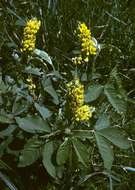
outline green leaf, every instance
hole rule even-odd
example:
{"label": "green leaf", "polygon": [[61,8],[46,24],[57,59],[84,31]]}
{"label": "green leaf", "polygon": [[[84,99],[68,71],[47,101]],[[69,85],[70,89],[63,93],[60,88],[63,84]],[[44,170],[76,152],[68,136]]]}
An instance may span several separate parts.
{"label": "green leaf", "polygon": [[127,102],[127,94],[125,90],[122,85],[122,81],[118,73],[118,71],[117,64],[112,70],[110,74],[110,78],[111,78],[113,82],[115,78],[116,83],[118,87],[118,91]]}
{"label": "green leaf", "polygon": [[80,162],[86,167],[87,167],[88,159],[88,152],[87,148],[80,140],[76,138],[72,138],[72,140],[73,146],[79,162]]}
{"label": "green leaf", "polygon": [[17,117],[15,118],[17,123],[20,128],[27,132],[32,133],[40,133],[49,132],[51,131],[49,127],[47,122],[42,120],[39,116],[29,116],[28,118],[28,116],[23,118]]}
{"label": "green leaf", "polygon": [[45,120],[51,116],[52,114],[48,109],[43,106],[42,106],[37,103],[34,104],[36,109],[41,115],[44,120]]}
{"label": "green leaf", "polygon": [[111,127],[109,128],[103,129],[99,131],[100,135],[101,135],[107,139],[115,145],[122,149],[126,149],[130,147],[130,143],[123,132],[120,128]]}
{"label": "green leaf", "polygon": [[60,71],[55,70],[46,75],[49,76],[54,76],[56,78],[63,79],[64,80],[63,76],[58,72]]}
{"label": "green leaf", "polygon": [[92,72],[92,80],[101,79],[102,77],[103,76],[99,73],[94,72],[93,74]]}
{"label": "green leaf", "polygon": [[13,138],[13,136],[11,135],[9,136],[7,137],[9,138],[7,138],[0,143],[0,157],[2,157],[5,153],[6,152],[7,152],[8,147],[11,142],[12,144]]}
{"label": "green leaf", "polygon": [[57,153],[56,160],[58,165],[60,165],[64,164],[67,160],[69,156],[70,146],[71,148],[70,143],[68,138],[65,138],[65,140],[59,147]]}
{"label": "green leaf", "polygon": [[40,76],[44,73],[42,71],[41,73],[41,68],[32,68],[31,66],[27,66],[29,67],[26,67],[24,72],[30,74],[37,75],[35,76]]}
{"label": "green leaf", "polygon": [[54,99],[54,102],[57,104],[59,104],[58,96],[56,92],[53,87],[54,86],[46,86],[44,90],[50,94]]}
{"label": "green leaf", "polygon": [[4,130],[0,131],[0,138],[7,137],[5,136],[10,136],[12,133],[17,127],[18,126],[12,124],[10,125]]}
{"label": "green leaf", "polygon": [[28,103],[27,101],[14,101],[12,108],[12,112],[14,115],[15,116],[20,115],[22,113],[27,111],[28,109],[29,104]]}
{"label": "green leaf", "polygon": [[81,81],[87,81],[88,77],[87,78],[87,73],[83,73],[81,77]]}
{"label": "green leaf", "polygon": [[109,170],[111,169],[113,161],[113,152],[110,144],[109,141],[107,141],[104,137],[99,134],[97,133],[99,132],[95,132],[95,136],[98,148],[104,163],[104,167]]}
{"label": "green leaf", "polygon": [[40,156],[42,141],[40,141],[36,138],[33,138],[29,139],[25,145],[23,151],[22,149],[21,154],[19,158],[19,162],[18,166],[21,167],[25,167],[34,163]]}
{"label": "green leaf", "polygon": [[110,123],[109,118],[106,114],[104,114],[100,116],[96,123],[96,124],[94,128],[97,130],[101,130],[101,129],[110,127]]}
{"label": "green leaf", "polygon": [[103,86],[101,85],[95,84],[97,85],[93,85],[89,86],[86,92],[85,97],[85,102],[88,102],[86,103],[91,102],[97,99],[100,95],[103,90]]}
{"label": "green leaf", "polygon": [[93,132],[90,130],[73,130],[72,132],[74,137],[77,137],[81,139],[92,139],[93,137]]}
{"label": "green leaf", "polygon": [[72,50],[72,53],[75,55],[80,55],[81,53],[82,52],[78,49],[76,50]]}
{"label": "green leaf", "polygon": [[44,51],[37,49],[35,49],[33,53],[43,60],[47,62],[52,65],[53,64],[51,59],[49,55]]}
{"label": "green leaf", "polygon": [[1,114],[0,115],[0,123],[4,123],[9,124],[14,123],[12,115],[4,114],[5,115]]}
{"label": "green leaf", "polygon": [[44,166],[47,171],[52,177],[56,178],[56,169],[52,162],[52,156],[54,151],[53,142],[51,141],[49,142],[48,142],[44,145],[43,152],[43,160],[42,161]]}
{"label": "green leaf", "polygon": [[54,102],[56,105],[60,103],[59,102],[58,96],[54,88],[53,88],[51,80],[49,78],[47,79],[43,79],[42,84],[44,89],[47,93],[51,95],[51,96],[54,100]]}
{"label": "green leaf", "polygon": [[24,23],[26,22],[21,19],[18,19],[15,23],[15,25],[20,26],[25,26],[26,23]]}
{"label": "green leaf", "polygon": [[113,85],[109,84],[107,84],[106,86],[105,84],[104,92],[108,99],[111,104],[119,114],[127,112],[126,111],[126,102],[120,93],[119,95]]}
{"label": "green leaf", "polygon": [[4,83],[2,79],[0,81],[0,94],[2,94],[6,93],[9,87],[9,86]]}

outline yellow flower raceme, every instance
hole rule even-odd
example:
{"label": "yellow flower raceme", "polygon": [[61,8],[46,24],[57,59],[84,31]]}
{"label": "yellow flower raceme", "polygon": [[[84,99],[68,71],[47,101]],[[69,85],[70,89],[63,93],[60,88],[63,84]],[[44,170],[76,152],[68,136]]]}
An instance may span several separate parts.
{"label": "yellow flower raceme", "polygon": [[25,80],[28,82],[28,87],[29,91],[33,92],[36,88],[36,86],[33,81],[31,77],[29,77]]}
{"label": "yellow flower raceme", "polygon": [[79,23],[78,28],[78,36],[80,40],[81,44],[81,51],[82,51],[84,55],[86,60],[88,60],[89,55],[93,54],[94,56],[96,53],[96,48],[94,40],[92,39],[91,32],[87,27],[85,23]]}
{"label": "yellow flower raceme", "polygon": [[92,107],[87,106],[89,105],[84,105],[84,85],[81,84],[79,80],[80,79],[76,79],[72,81],[67,84],[68,93],[68,97],[70,101],[69,102],[70,109],[72,113],[73,117],[74,120],[77,121],[87,121],[92,117],[92,113],[94,110],[94,108]]}
{"label": "yellow flower raceme", "polygon": [[74,117],[76,121],[88,121],[92,116],[92,112],[89,106],[88,105],[84,105],[79,107],[74,111]]}
{"label": "yellow flower raceme", "polygon": [[84,86],[79,83],[81,82],[77,79],[74,79],[76,80],[70,82],[70,83],[67,84],[68,92],[68,97],[70,98],[70,102],[71,106],[74,106],[71,108],[75,108],[75,107],[83,105],[84,101]]}
{"label": "yellow flower raceme", "polygon": [[82,56],[80,56],[72,58],[72,61],[74,65],[78,65],[82,64]]}
{"label": "yellow flower raceme", "polygon": [[23,35],[22,46],[23,46],[22,49],[23,52],[28,51],[33,51],[35,48],[36,37],[36,33],[37,33],[40,27],[41,23],[41,21],[39,21],[35,18],[30,20],[26,23],[26,25],[24,29]]}

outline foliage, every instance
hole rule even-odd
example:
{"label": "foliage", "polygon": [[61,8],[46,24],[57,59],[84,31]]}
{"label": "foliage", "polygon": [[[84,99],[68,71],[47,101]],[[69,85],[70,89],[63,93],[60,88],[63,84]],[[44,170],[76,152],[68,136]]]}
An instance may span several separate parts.
{"label": "foliage", "polygon": [[[134,38],[135,25],[133,21],[135,17],[134,13],[133,1],[112,1],[86,0],[72,1],[57,0],[3,1],[0,2],[0,43],[0,127],[1,125],[0,134],[0,170],[1,188],[16,189],[55,190],[59,189],[63,190],[68,189],[91,189],[95,190],[102,189],[134,189],[133,179],[135,174],[134,163],[135,122],[134,117],[134,82],[133,78],[134,68]],[[36,36],[36,49],[32,50],[35,46],[35,32],[32,33],[33,44],[32,49],[28,48],[31,51],[23,51],[23,36],[27,45],[30,34],[25,34],[24,29],[28,20],[34,18],[36,22],[41,21],[41,26]],[[87,119],[75,121],[74,112],[78,114],[77,110],[84,111],[83,107],[87,108]],[[76,85],[72,87],[72,96],[69,97],[67,85],[77,79],[81,88],[75,89]],[[83,30],[87,33],[84,35],[78,34],[78,23],[80,27],[83,21]],[[81,104],[76,103],[80,98],[81,93]],[[91,45],[93,49],[90,56],[90,52]],[[90,40],[89,44],[86,40]]]}

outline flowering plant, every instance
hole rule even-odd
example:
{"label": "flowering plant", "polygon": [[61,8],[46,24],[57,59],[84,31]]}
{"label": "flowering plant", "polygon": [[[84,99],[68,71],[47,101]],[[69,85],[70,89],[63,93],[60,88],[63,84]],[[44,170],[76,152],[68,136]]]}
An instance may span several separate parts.
{"label": "flowering plant", "polygon": [[[77,22],[73,32],[74,44],[69,55],[64,57],[65,59],[59,63],[58,59],[50,55],[49,49],[44,48],[44,40],[43,33],[44,21],[34,17],[26,20],[21,20],[21,26],[17,32],[20,37],[20,43],[17,47],[12,43],[12,49],[9,45],[8,47],[12,52],[9,57],[12,59],[2,66],[0,82],[0,122],[2,126],[0,133],[1,142],[0,155],[2,161],[6,157],[17,165],[18,170],[31,168],[32,166],[36,168],[36,172],[42,170],[42,176],[47,176],[47,182],[42,181],[42,184],[38,183],[38,189],[87,189],[90,187],[94,189],[94,183],[91,178],[97,177],[97,182],[102,175],[104,179],[108,179],[111,189],[113,188],[112,181],[118,181],[117,176],[114,172],[117,156],[115,157],[115,150],[122,150],[125,154],[132,144],[128,134],[124,129],[128,98],[122,84],[117,66],[110,70],[106,78],[102,78],[102,74],[98,71],[96,61],[102,52],[104,46],[99,44],[90,29],[85,22]],[[31,179],[34,185],[38,178],[38,173]],[[43,38],[43,46],[41,42],[41,38]],[[2,55],[4,61],[7,59]],[[27,187],[29,189],[34,187]]]}

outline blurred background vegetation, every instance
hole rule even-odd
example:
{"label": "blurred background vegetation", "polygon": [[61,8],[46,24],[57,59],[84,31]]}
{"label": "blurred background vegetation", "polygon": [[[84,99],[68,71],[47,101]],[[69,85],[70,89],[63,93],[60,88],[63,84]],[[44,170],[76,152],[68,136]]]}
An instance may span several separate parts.
{"label": "blurred background vegetation", "polygon": [[[20,42],[22,38],[24,21],[33,17],[37,17],[42,22],[42,26],[38,35],[39,40],[37,46],[40,49],[47,51],[52,58],[56,68],[62,71],[66,68],[70,69],[69,64],[72,53],[76,46],[76,42],[74,33],[78,21],[83,21],[90,27],[94,36],[101,45],[101,49],[100,56],[97,57],[96,64],[97,72],[100,71],[101,79],[103,85],[110,72],[115,66],[117,67],[122,84],[128,95],[128,100],[129,104],[126,123],[126,131],[132,139],[135,139],[135,82],[134,84],[135,76],[135,8],[133,0],[54,0],[0,0],[0,68],[2,71],[3,75],[8,74],[15,76],[17,71],[16,64],[12,64],[10,59],[15,48],[19,53],[20,46]],[[48,187],[44,188],[47,183],[48,177],[43,169],[35,164],[29,167],[21,169],[17,169],[13,162],[8,160],[5,156],[4,161],[18,173],[19,179],[13,171],[11,171],[11,181],[17,179],[24,185],[24,189],[36,190],[41,189],[55,190],[55,187],[48,185]],[[135,177],[135,172],[125,172],[117,168],[121,181],[116,186],[116,190],[135,190],[135,185],[134,179]],[[117,164],[129,166],[135,164],[134,146],[133,148],[133,152],[129,151],[128,156],[121,155],[120,156],[116,149]],[[102,190],[106,190],[106,181],[101,181],[100,177],[97,179],[91,180],[91,184],[86,185],[84,189]],[[2,182],[0,189],[4,189]],[[19,187],[23,189],[23,185],[19,185]],[[33,176],[39,176],[35,179]]]}

